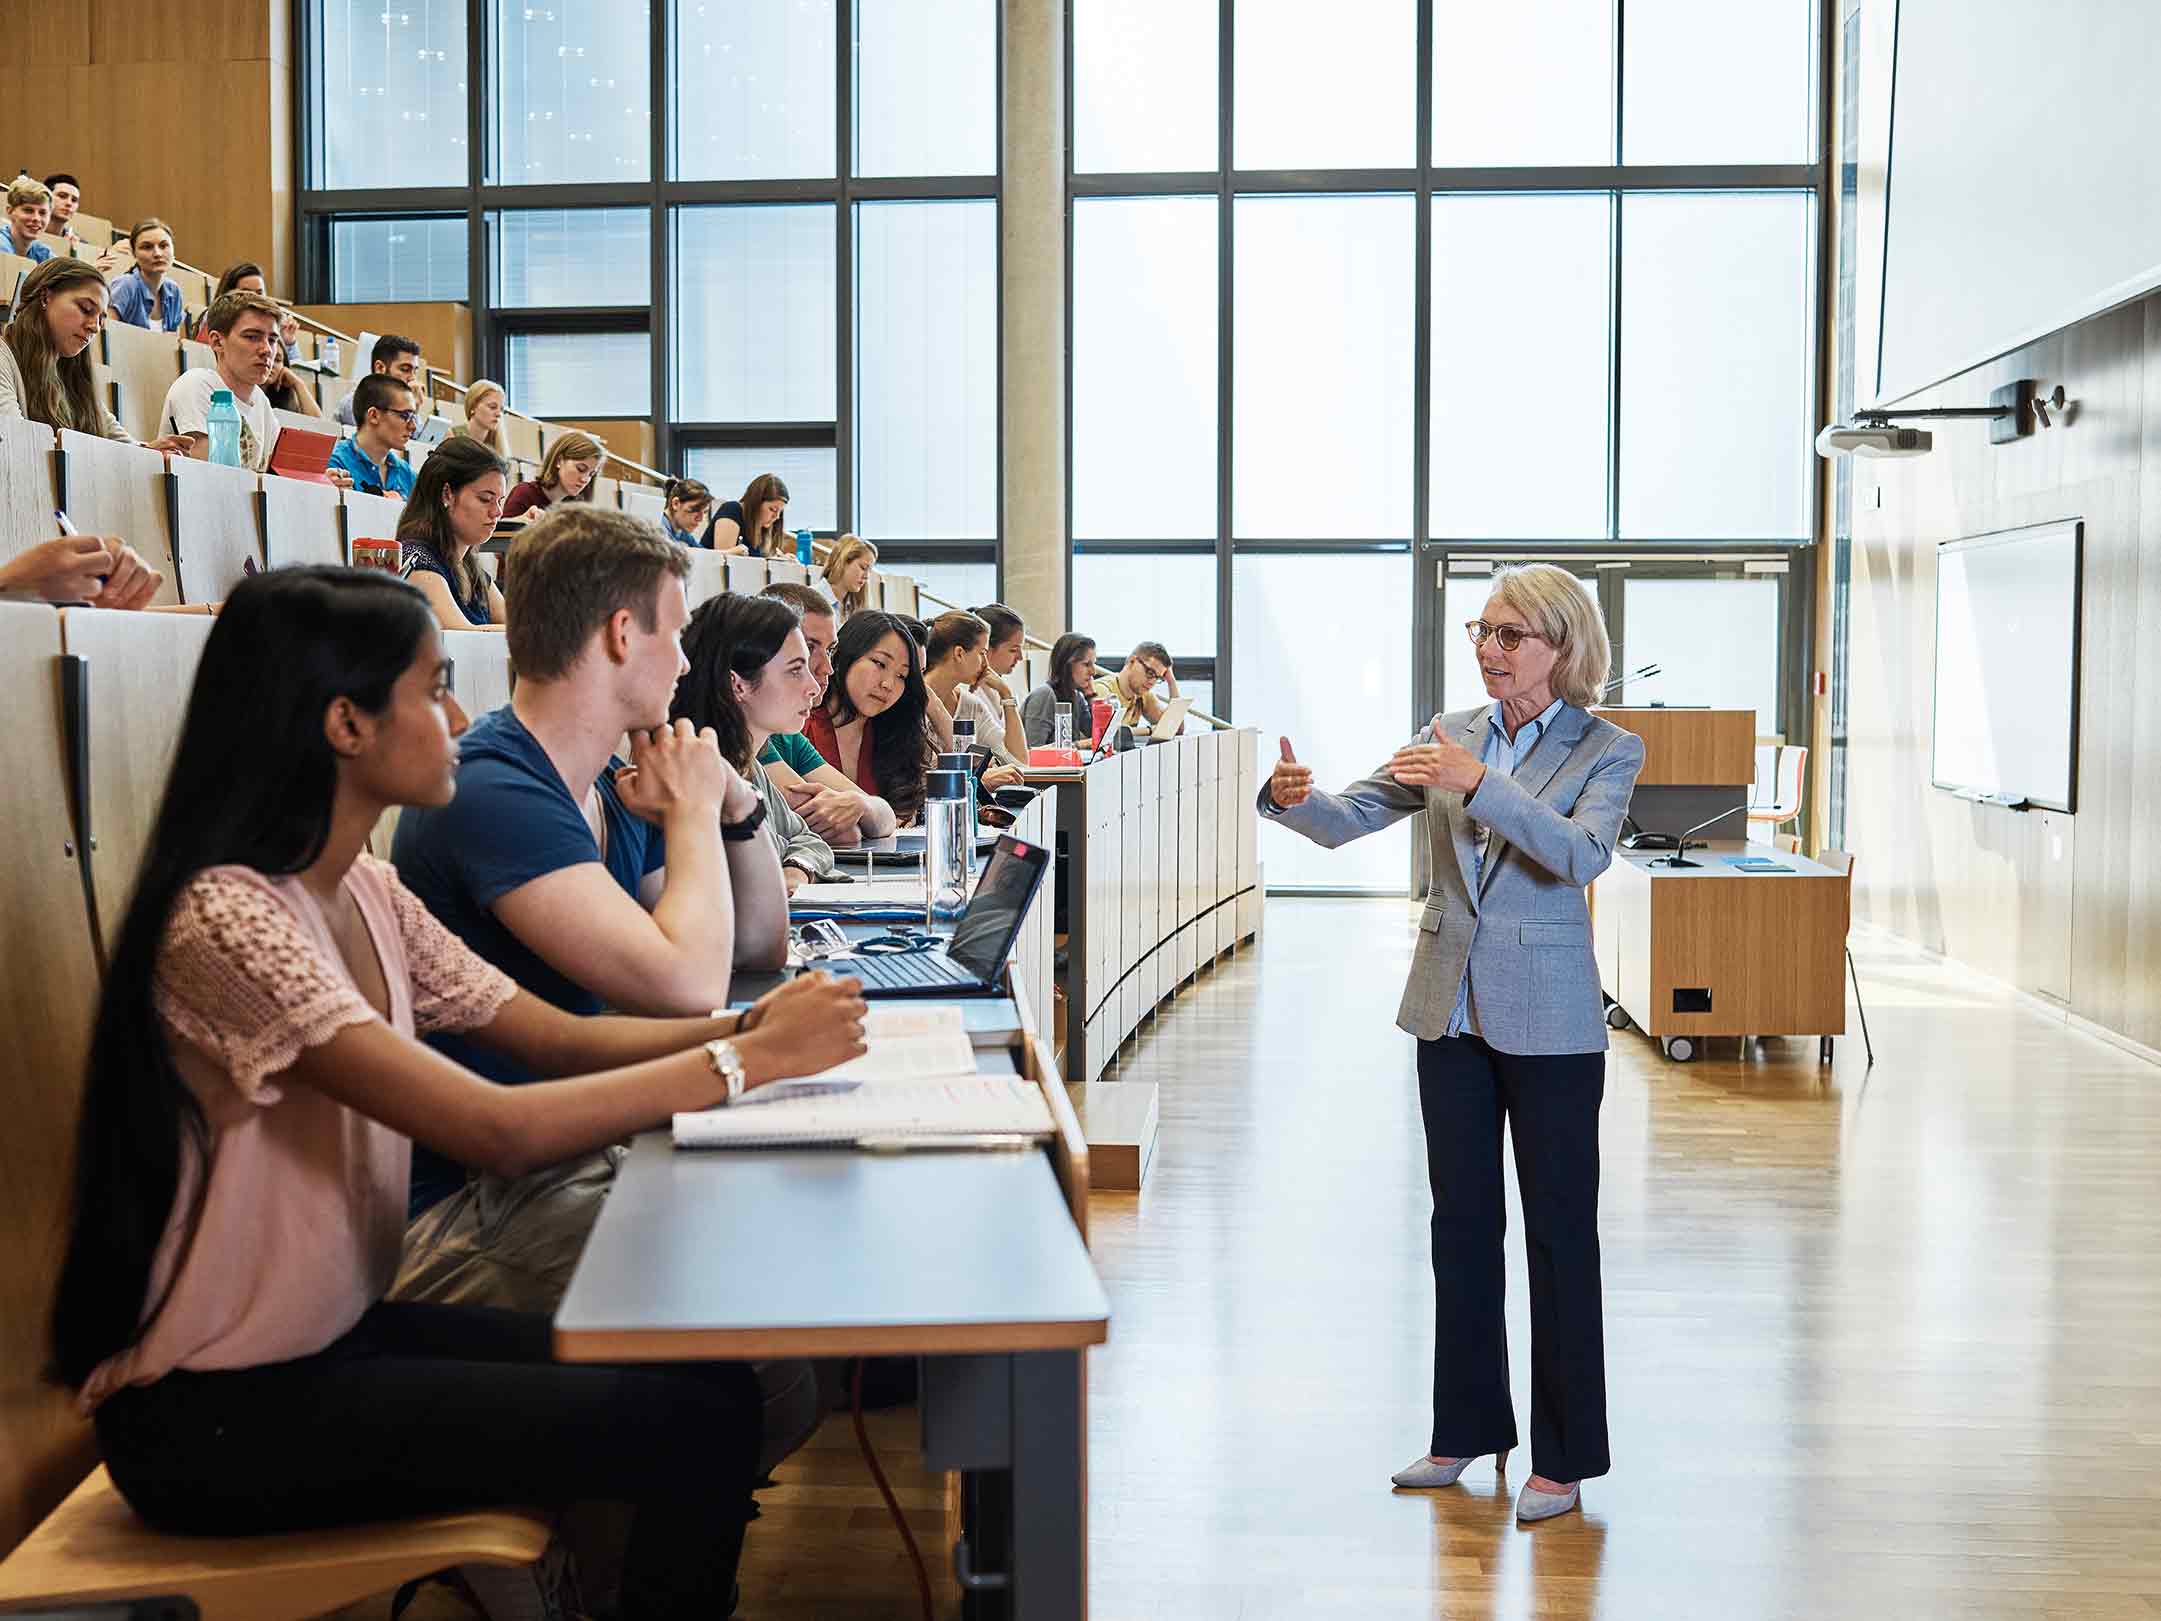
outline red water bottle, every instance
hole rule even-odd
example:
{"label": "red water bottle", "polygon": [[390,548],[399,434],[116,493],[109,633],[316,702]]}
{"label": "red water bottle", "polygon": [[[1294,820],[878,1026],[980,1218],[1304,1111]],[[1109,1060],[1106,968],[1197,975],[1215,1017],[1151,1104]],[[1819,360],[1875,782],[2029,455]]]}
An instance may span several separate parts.
{"label": "red water bottle", "polygon": [[1109,701],[1094,697],[1091,701],[1092,717],[1091,747],[1098,747],[1115,712],[1114,707]]}

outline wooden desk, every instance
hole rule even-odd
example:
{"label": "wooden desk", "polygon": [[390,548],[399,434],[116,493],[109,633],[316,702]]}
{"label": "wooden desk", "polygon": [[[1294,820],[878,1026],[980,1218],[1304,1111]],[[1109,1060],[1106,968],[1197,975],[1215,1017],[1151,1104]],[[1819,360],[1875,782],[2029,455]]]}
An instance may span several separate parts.
{"label": "wooden desk", "polygon": [[914,1353],[924,1358],[919,1392],[926,1465],[969,1472],[968,1566],[1007,1575],[1000,1613],[1027,1621],[1077,1621],[1086,1614],[1085,1347],[1106,1340],[1109,1308],[1050,1158],[1042,1153],[678,1152],[658,1133],[641,1136],[624,1162],[555,1320],[555,1353],[565,1361],[634,1361]]}
{"label": "wooden desk", "polygon": [[[1811,1035],[1830,1038],[1844,1033],[1844,952],[1849,923],[1849,888],[1845,876],[1806,858],[1760,844],[1716,839],[1689,854],[1699,867],[1676,869],[1653,866],[1657,852],[1621,852],[1593,885],[1593,934],[1604,992],[1637,1028],[1656,1038],[1672,1059],[1692,1057],[1706,1036]],[[1744,854],[1768,857],[1796,869],[1790,873],[1749,873],[1727,864],[1723,857]]]}

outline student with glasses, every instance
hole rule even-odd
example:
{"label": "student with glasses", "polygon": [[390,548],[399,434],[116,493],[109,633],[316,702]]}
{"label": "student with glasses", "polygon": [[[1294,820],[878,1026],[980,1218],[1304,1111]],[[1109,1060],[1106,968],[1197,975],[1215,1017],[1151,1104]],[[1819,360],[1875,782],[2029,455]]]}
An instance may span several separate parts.
{"label": "student with glasses", "polygon": [[402,453],[419,424],[412,390],[400,380],[387,374],[372,374],[361,381],[352,395],[357,425],[354,436],[339,440],[329,459],[329,467],[345,474],[359,493],[386,495],[402,500],[412,495],[416,475]]}

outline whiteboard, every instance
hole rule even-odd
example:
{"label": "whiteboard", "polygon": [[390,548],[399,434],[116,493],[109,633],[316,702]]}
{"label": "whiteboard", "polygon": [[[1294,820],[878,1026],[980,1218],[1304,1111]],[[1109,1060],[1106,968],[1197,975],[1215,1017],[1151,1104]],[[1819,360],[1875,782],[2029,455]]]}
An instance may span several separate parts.
{"label": "whiteboard", "polygon": [[2072,520],[1946,543],[1938,548],[1933,781],[1939,789],[2070,812],[2076,808],[2081,523]]}
{"label": "whiteboard", "polygon": [[2155,93],[2156,66],[2161,63],[2161,5],[2151,0],[1899,0],[1875,403],[1886,405],[2161,286],[2161,96]]}

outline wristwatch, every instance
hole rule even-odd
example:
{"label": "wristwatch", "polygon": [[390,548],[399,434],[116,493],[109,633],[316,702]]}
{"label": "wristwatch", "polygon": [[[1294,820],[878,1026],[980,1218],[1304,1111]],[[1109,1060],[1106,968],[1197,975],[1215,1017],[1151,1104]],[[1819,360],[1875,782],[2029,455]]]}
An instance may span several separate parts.
{"label": "wristwatch", "polygon": [[714,1074],[723,1080],[726,1090],[725,1104],[733,1104],[739,1100],[746,1086],[747,1072],[735,1044],[729,1039],[717,1039],[704,1044],[704,1050]]}
{"label": "wristwatch", "polygon": [[721,833],[724,840],[734,842],[744,842],[754,837],[766,820],[767,806],[762,797],[751,813],[738,822],[732,824],[722,823]]}

